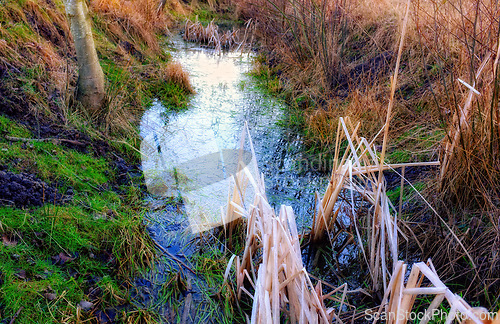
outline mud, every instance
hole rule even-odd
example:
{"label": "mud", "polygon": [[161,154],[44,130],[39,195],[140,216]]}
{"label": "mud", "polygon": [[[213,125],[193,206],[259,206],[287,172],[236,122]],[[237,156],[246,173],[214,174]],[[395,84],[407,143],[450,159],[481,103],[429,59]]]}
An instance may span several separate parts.
{"label": "mud", "polygon": [[[404,174],[405,179],[411,183],[428,178],[430,172],[434,172],[439,168],[436,166],[424,166],[420,167],[407,167],[405,170],[405,176]],[[402,169],[397,169],[398,174],[394,171],[384,171],[384,175],[386,182],[386,189],[392,189],[400,186],[401,180],[400,174]],[[405,181],[405,187],[407,184]]]}
{"label": "mud", "polygon": [[57,188],[51,186],[37,178],[33,175],[25,173],[15,174],[11,172],[0,171],[0,205],[13,205],[19,208],[23,207],[40,206],[47,202],[58,204],[66,203],[72,199],[73,192],[70,188],[65,195],[58,192]]}

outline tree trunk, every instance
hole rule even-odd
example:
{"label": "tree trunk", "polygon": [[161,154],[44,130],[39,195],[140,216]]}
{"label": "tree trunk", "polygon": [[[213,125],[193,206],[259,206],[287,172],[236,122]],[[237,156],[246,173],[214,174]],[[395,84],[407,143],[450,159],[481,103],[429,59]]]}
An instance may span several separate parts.
{"label": "tree trunk", "polygon": [[93,117],[99,116],[103,107],[105,96],[104,75],[98,59],[92,34],[90,16],[89,18],[88,9],[85,0],[66,0],[65,5],[66,13],[69,19],[71,32],[73,36],[76,51],[79,70],[79,74],[76,92],[76,98],[90,114]]}

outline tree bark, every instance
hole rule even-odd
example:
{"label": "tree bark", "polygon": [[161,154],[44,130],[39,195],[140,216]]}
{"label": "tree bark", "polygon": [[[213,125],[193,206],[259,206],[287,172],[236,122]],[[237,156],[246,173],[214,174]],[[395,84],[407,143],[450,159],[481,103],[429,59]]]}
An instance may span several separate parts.
{"label": "tree bark", "polygon": [[87,6],[85,0],[66,0],[65,5],[66,13],[69,19],[71,32],[73,36],[79,69],[79,74],[76,92],[76,98],[90,114],[93,118],[99,116],[103,107],[105,96],[104,75],[98,59],[93,38],[90,19]]}

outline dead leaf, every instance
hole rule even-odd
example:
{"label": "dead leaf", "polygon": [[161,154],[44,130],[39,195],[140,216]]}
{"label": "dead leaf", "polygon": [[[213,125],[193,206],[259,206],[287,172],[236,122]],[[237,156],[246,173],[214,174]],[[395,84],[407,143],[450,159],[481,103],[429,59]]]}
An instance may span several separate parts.
{"label": "dead leaf", "polygon": [[84,301],[86,300],[81,300],[78,305],[82,310],[86,312],[90,310],[94,307],[94,304],[92,302]]}
{"label": "dead leaf", "polygon": [[44,293],[43,295],[48,301],[52,301],[56,299],[57,297],[57,295],[53,293]]}
{"label": "dead leaf", "polygon": [[22,269],[21,269],[16,273],[14,274],[17,278],[25,280],[27,278],[26,271]]}
{"label": "dead leaf", "polygon": [[5,233],[2,236],[2,240],[4,245],[7,246],[12,246],[12,247],[16,246],[18,242],[15,239],[12,235],[9,235]]}
{"label": "dead leaf", "polygon": [[76,258],[66,255],[65,253],[61,252],[56,256],[52,256],[52,259],[55,265],[56,264],[62,265],[70,261],[76,260],[74,259]]}

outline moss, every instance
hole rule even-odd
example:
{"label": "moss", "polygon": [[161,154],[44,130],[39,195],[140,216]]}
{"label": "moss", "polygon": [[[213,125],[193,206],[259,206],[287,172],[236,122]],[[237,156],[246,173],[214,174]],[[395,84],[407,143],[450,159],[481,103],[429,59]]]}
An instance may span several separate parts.
{"label": "moss", "polygon": [[[423,182],[417,182],[413,184],[412,184],[415,189],[408,185],[404,185],[403,198],[403,202],[407,202],[415,198],[416,197],[415,188],[417,192],[421,192],[425,189],[427,185]],[[396,207],[399,204],[401,188],[402,187],[398,186],[386,192],[387,196]]]}
{"label": "moss", "polygon": [[11,119],[2,115],[0,115],[0,133],[5,136],[17,137],[24,138],[29,138],[31,137],[31,133],[26,127]]}

